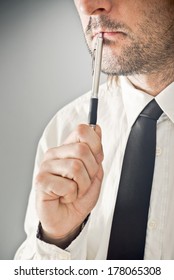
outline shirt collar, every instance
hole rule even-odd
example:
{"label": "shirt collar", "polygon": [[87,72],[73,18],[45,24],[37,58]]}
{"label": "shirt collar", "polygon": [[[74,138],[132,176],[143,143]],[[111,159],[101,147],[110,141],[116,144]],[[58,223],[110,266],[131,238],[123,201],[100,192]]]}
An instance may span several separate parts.
{"label": "shirt collar", "polygon": [[159,94],[155,97],[156,100],[159,105],[163,111],[174,124],[174,82],[167,87]]}
{"label": "shirt collar", "polygon": [[[123,102],[126,114],[129,127],[131,128],[138,116],[145,107],[154,97],[140,90],[136,89],[130,81],[125,77],[121,76],[120,79],[121,86],[122,90],[122,94]],[[174,82],[171,84],[155,97],[155,99],[165,114],[170,118],[173,123],[174,121]]]}
{"label": "shirt collar", "polygon": [[130,81],[125,77],[121,76],[120,79],[121,86],[122,90],[122,94],[123,102],[125,110],[126,116],[127,116],[128,126],[131,128],[137,118],[140,113],[144,108],[153,98],[154,97],[140,90],[136,89]]}

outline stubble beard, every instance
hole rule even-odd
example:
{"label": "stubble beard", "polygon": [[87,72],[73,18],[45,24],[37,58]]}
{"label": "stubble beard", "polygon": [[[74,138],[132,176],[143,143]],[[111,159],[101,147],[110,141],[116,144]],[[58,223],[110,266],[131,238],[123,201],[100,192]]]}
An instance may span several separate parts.
{"label": "stubble beard", "polygon": [[102,72],[114,76],[121,76],[119,75],[128,76],[138,74],[154,74],[160,71],[168,65],[168,67],[173,67],[174,47],[174,27],[171,23],[165,26],[152,26],[152,22],[147,18],[143,26],[139,25],[135,34],[126,26],[120,23],[114,23],[107,19],[106,16],[102,16],[98,22],[90,23],[85,33],[86,40],[88,47],[90,53],[93,54],[92,45],[91,32],[92,28],[96,29],[99,25],[101,27],[99,28],[106,27],[103,29],[116,30],[119,28],[125,32],[125,38],[123,38],[124,43],[122,45],[118,54],[117,42],[108,39],[104,39],[103,55],[102,62]]}

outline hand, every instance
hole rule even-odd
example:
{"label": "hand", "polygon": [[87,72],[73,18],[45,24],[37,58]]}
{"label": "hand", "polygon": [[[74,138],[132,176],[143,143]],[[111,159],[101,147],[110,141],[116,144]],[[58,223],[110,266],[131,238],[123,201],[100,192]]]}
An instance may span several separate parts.
{"label": "hand", "polygon": [[65,238],[81,225],[87,216],[95,206],[99,196],[103,175],[102,163],[103,157],[103,153],[101,141],[101,130],[98,125],[94,131],[89,125],[79,125],[66,140],[62,146],[50,149],[46,152],[38,174],[35,179],[36,193],[36,209],[44,231],[48,237],[55,239]]}

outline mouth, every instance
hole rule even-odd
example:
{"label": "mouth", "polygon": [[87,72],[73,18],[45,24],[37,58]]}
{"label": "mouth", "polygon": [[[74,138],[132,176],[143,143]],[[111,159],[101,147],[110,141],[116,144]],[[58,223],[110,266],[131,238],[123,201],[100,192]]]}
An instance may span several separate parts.
{"label": "mouth", "polygon": [[116,31],[96,31],[93,35],[92,33],[91,40],[91,48],[93,51],[96,47],[98,35],[102,33],[103,41],[103,46],[107,47],[107,46],[111,47],[114,43],[114,45],[117,44],[117,48],[120,44],[123,44],[120,42],[124,42],[125,38],[128,36],[127,33],[124,32],[120,30]]}
{"label": "mouth", "polygon": [[120,36],[126,36],[126,34],[122,32],[105,32],[103,35],[104,38],[110,38],[108,37],[112,38]]}
{"label": "mouth", "polygon": [[100,32],[95,32],[93,36],[92,35],[92,39],[94,39],[99,35],[97,34],[101,33],[103,34],[103,38],[109,39],[109,38],[111,39],[115,37],[122,36],[126,36],[126,33],[122,31],[98,31]]}

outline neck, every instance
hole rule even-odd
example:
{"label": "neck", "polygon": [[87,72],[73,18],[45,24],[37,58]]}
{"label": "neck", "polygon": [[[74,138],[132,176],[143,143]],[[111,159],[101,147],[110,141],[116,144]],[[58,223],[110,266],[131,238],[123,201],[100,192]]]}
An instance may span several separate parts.
{"label": "neck", "polygon": [[140,75],[128,76],[128,78],[131,82],[136,88],[141,90],[153,96],[156,96],[170,84],[174,81],[174,65],[173,63],[172,67],[167,67],[169,68],[162,71],[157,72],[159,73],[155,73],[148,75]]}

